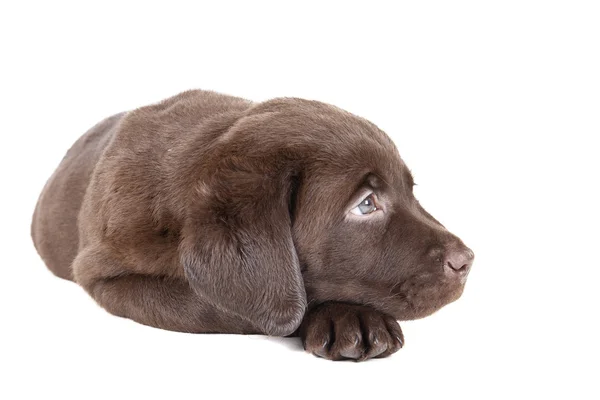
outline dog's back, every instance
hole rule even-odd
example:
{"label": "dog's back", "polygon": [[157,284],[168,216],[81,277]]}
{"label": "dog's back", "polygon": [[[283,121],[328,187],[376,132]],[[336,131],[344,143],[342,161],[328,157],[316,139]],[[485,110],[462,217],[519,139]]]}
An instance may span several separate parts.
{"label": "dog's back", "polygon": [[32,222],[31,231],[34,244],[38,252],[50,270],[56,275],[62,278],[72,280],[73,276],[70,266],[77,254],[78,248],[78,234],[77,217],[94,168],[124,114],[122,113],[101,121],[82,136],[69,150],[54,173],[47,182],[40,196],[35,209]]}
{"label": "dog's back", "polygon": [[[71,264],[77,255],[80,246],[78,219],[94,170],[113,137],[121,135],[120,124],[130,116],[143,120],[146,115],[173,119],[173,124],[180,121],[194,125],[210,117],[234,110],[242,111],[251,106],[252,102],[240,98],[202,90],[189,90],[155,104],[140,108],[130,113],[121,113],[105,119],[93,127],[80,138],[67,153],[54,173],[47,182],[39,198],[33,217],[31,232],[35,247],[49,269],[56,275],[65,279],[73,280]],[[134,132],[127,132],[127,140],[153,140],[149,147],[160,147],[160,139],[151,134],[152,126],[146,126],[147,132],[142,132],[138,135]],[[176,132],[183,135],[190,132]]]}

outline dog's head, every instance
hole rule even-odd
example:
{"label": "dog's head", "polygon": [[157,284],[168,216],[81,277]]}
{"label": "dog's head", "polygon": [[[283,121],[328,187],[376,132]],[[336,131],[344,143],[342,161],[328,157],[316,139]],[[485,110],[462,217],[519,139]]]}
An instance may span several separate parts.
{"label": "dog's head", "polygon": [[414,180],[389,137],[371,123],[330,105],[298,99],[276,99],[254,106],[225,128],[218,124],[210,144],[203,146],[203,156],[190,171],[195,194],[189,199],[181,249],[182,260],[188,277],[197,292],[252,323],[260,331],[271,334],[289,334],[297,328],[308,304],[334,300],[370,305],[401,320],[421,318],[460,297],[473,259],[473,252],[422,208],[413,194]]}

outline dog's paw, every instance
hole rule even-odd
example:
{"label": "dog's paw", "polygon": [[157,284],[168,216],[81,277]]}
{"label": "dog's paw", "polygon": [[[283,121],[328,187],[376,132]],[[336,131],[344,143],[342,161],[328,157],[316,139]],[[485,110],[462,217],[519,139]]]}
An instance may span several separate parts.
{"label": "dog's paw", "polygon": [[305,350],[317,356],[332,360],[355,360],[359,361],[389,356],[399,350],[404,345],[404,338],[400,327],[395,319],[370,307],[343,303],[325,303],[308,311],[300,328],[300,334]]}

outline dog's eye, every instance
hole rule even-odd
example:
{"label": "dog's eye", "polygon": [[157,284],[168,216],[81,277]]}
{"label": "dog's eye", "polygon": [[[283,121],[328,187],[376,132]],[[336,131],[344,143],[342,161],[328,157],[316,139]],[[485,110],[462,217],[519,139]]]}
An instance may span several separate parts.
{"label": "dog's eye", "polygon": [[374,195],[371,193],[360,202],[356,207],[351,210],[351,213],[358,215],[366,215],[371,213],[377,210],[375,203]]}

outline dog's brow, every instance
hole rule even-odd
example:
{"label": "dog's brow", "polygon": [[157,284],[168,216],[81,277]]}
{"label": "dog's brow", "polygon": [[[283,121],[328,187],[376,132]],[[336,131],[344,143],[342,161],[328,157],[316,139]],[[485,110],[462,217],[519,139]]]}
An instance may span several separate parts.
{"label": "dog's brow", "polygon": [[380,175],[373,173],[369,173],[366,178],[365,181],[367,183],[373,188],[376,189],[380,189],[383,185],[384,184],[389,186],[388,182],[385,181]]}
{"label": "dog's brow", "polygon": [[370,184],[373,188],[380,189],[386,186],[390,188],[392,187],[392,185],[378,173],[370,173],[367,178],[366,182]]}

